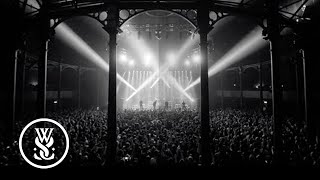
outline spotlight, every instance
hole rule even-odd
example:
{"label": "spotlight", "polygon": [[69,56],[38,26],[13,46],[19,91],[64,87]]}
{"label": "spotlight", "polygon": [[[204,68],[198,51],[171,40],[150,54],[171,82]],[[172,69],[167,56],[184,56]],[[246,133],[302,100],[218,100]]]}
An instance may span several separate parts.
{"label": "spotlight", "polygon": [[144,55],[144,59],[142,60],[144,60],[144,64],[145,66],[149,66],[150,64],[151,59],[152,61],[152,55],[148,53]]}
{"label": "spotlight", "polygon": [[123,63],[127,62],[128,58],[127,60],[127,55],[123,53],[122,52],[119,56],[119,60]]}
{"label": "spotlight", "polygon": [[132,68],[135,64],[135,63],[133,59],[132,58],[129,62],[129,64]]}
{"label": "spotlight", "polygon": [[172,53],[168,54],[168,55],[167,59],[168,57],[168,61],[170,65],[170,66],[174,66],[176,62],[176,58],[174,54]]}
{"label": "spotlight", "polygon": [[186,59],[185,64],[188,68],[190,66],[190,62],[191,61],[187,60]]}
{"label": "spotlight", "polygon": [[56,100],[52,103],[57,104],[59,102]]}
{"label": "spotlight", "polygon": [[192,55],[192,58],[193,62],[198,64],[198,62],[199,64],[201,60],[201,56],[197,53],[196,53]]}

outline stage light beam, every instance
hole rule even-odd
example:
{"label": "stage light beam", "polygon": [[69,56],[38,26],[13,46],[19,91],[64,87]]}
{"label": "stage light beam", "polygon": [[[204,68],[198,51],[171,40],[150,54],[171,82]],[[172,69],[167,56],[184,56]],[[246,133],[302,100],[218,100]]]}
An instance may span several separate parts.
{"label": "stage light beam", "polygon": [[169,79],[175,87],[180,92],[192,102],[194,102],[194,99],[185,91],[184,90],[179,84],[176,80],[176,78],[175,80],[172,76],[168,76]]}
{"label": "stage light beam", "polygon": [[[68,26],[64,23],[59,24],[56,28],[57,37],[67,44],[76,51],[85,57],[89,60],[103,69],[108,72],[109,70],[109,64],[99,55],[85,42]],[[137,90],[129,83],[124,79],[117,72],[117,78],[130,88],[135,91]]]}
{"label": "stage light beam", "polygon": [[[247,35],[238,43],[230,50],[220,59],[213,65],[209,68],[208,73],[209,78],[222,70],[227,68],[233,64],[241,60],[256,51],[267,45],[267,41],[265,41],[262,37],[262,31],[261,27],[257,27],[253,30]],[[199,77],[188,86],[184,91],[186,91],[198,84],[200,83],[200,77]]]}
{"label": "stage light beam", "polygon": [[[169,66],[169,64],[168,62],[166,63],[158,69],[156,65],[152,65],[155,70],[155,72],[145,81],[138,87],[136,91],[131,94],[126,100],[127,101],[128,101],[140,91],[144,88],[150,83],[152,82],[153,78],[157,76],[158,74],[168,70]],[[179,50],[176,54],[176,59],[179,59],[189,48],[193,46],[195,42],[199,41],[199,34],[196,34],[194,38],[187,39],[186,41]],[[132,42],[135,42],[130,40],[128,41],[138,52],[142,52],[141,54],[145,53],[145,50],[142,48],[146,45],[143,43],[139,43],[139,46],[136,46],[138,45]],[[186,92],[184,92],[184,89],[176,82],[174,85],[177,90],[187,97],[190,101],[192,99],[192,103],[194,101]],[[168,77],[171,79],[173,79],[172,75]]]}
{"label": "stage light beam", "polygon": [[161,79],[168,88],[171,88],[169,84],[166,79],[166,77],[165,79],[162,75]]}
{"label": "stage light beam", "polygon": [[136,89],[137,90],[133,92],[126,100],[127,101],[128,101],[135,95],[148,85],[150,82],[151,84],[152,79],[159,73],[157,72],[154,73],[145,81]]}
{"label": "stage light beam", "polygon": [[167,60],[170,65],[170,66],[174,66],[176,64],[176,60],[177,60],[175,55],[173,53],[169,53],[167,56]]}
{"label": "stage light beam", "polygon": [[155,82],[152,84],[150,88],[153,88],[160,79],[161,78],[157,78]]}

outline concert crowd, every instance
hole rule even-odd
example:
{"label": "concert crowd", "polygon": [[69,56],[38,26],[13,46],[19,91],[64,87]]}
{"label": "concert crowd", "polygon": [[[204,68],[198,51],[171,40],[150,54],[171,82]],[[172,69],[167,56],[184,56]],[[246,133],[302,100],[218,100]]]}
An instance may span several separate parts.
{"label": "concert crowd", "polygon": [[[168,111],[162,110],[126,110],[117,114],[117,166],[123,167],[201,167],[200,140],[200,123],[199,112],[192,110],[178,111],[172,110]],[[211,141],[212,167],[272,167],[274,163],[274,147],[272,141],[272,117],[258,112],[233,109],[219,109],[210,111]],[[51,112],[46,116],[61,123],[67,130],[70,140],[70,147],[68,155],[61,166],[72,167],[78,166],[85,167],[102,167],[106,165],[107,129],[107,112],[94,110],[65,110],[58,112]],[[283,126],[282,134],[284,146],[282,157],[287,167],[320,167],[320,154],[318,141],[311,143],[306,139],[306,125],[296,123],[291,119],[287,119]],[[0,143],[0,166],[15,166],[26,165],[19,152],[17,135],[16,141],[7,145],[2,139]],[[26,124],[19,123],[18,130]]]}

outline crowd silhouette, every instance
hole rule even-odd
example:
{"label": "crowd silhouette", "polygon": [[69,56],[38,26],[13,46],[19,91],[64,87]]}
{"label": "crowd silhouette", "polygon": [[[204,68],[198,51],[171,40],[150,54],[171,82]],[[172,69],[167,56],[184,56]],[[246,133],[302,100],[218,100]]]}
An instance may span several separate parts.
{"label": "crowd silhouette", "polygon": [[[126,110],[117,114],[117,165],[121,167],[197,167],[201,166],[200,125],[199,112],[192,110],[167,111],[161,110]],[[211,129],[210,140],[212,159],[211,167],[272,167],[274,163],[274,149],[272,141],[272,120],[270,116],[258,112],[233,109],[219,109],[210,111],[210,123]],[[106,165],[107,129],[107,112],[94,110],[65,110],[58,112],[51,112],[46,116],[61,123],[67,130],[70,140],[70,150],[62,165],[71,167],[80,166],[96,166],[100,167]],[[319,142],[310,143],[306,137],[306,125],[295,123],[292,119],[288,119],[283,125],[284,161],[287,166],[300,167],[312,166],[316,167],[320,166]],[[18,137],[10,145],[0,140],[0,166],[20,166],[26,165],[20,154],[17,141]],[[16,126],[20,130],[26,123],[20,123]]]}

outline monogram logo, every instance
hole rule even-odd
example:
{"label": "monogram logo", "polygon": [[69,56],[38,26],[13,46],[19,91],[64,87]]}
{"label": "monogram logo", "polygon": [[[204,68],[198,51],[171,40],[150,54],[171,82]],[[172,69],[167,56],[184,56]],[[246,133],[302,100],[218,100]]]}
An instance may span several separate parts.
{"label": "monogram logo", "polygon": [[33,121],[28,124],[23,130],[20,135],[19,142],[19,149],[22,156],[27,163],[37,168],[44,169],[52,168],[62,162],[66,156],[68,152],[69,148],[69,138],[67,133],[63,126],[54,120],[45,118],[41,118]]}
{"label": "monogram logo", "polygon": [[[54,153],[51,153],[51,157],[50,154],[50,150],[49,148],[53,145],[54,141],[53,137],[51,136],[54,128],[35,128],[36,134],[37,132],[37,136],[35,139],[35,145],[40,149],[39,153],[40,157],[36,154],[38,153],[34,153],[34,158],[37,160],[50,160],[54,159]],[[56,150],[55,149],[53,146],[52,151]],[[37,151],[37,148],[34,148],[35,151]],[[49,129],[49,133],[48,131]]]}

